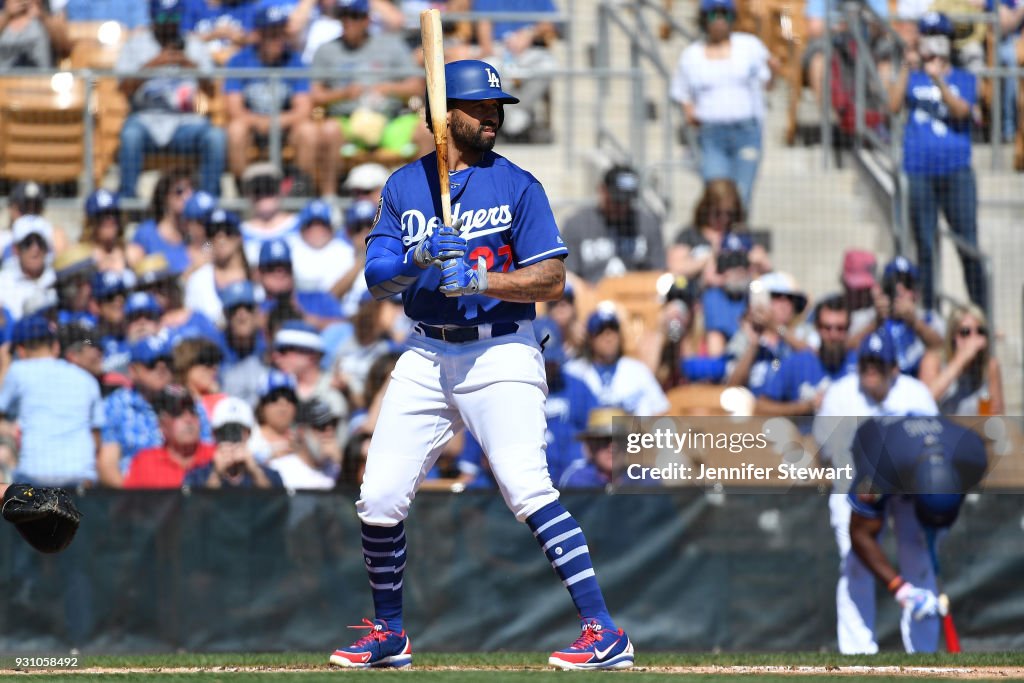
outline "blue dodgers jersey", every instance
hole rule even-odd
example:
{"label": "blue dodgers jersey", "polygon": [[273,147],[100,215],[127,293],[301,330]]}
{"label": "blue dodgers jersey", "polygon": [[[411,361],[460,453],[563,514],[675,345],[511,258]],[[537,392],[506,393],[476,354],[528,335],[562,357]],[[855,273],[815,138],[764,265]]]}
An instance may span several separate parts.
{"label": "blue dodgers jersey", "polygon": [[[925,175],[942,175],[969,167],[971,160],[971,116],[958,120],[951,117],[949,109],[944,103],[939,89],[923,71],[912,71],[909,76],[906,94],[907,119],[904,131],[904,168],[909,173]],[[945,80],[949,89],[973,107],[977,100],[977,82],[974,74],[955,67]]]}
{"label": "blue dodgers jersey", "polygon": [[914,489],[915,472],[922,457],[940,455],[951,464],[959,480],[958,491],[929,491],[928,493],[963,493],[981,481],[987,467],[987,455],[983,441],[977,433],[942,416],[922,417],[884,417],[868,419],[859,426],[855,434],[852,447],[854,478],[848,497],[853,510],[864,517],[877,519],[883,516],[886,498],[891,495],[923,493]]}
{"label": "blue dodgers jersey", "polygon": [[765,397],[774,401],[787,402],[810,399],[819,391],[824,390],[832,380],[836,380],[852,372],[856,372],[857,362],[857,351],[850,351],[843,363],[836,371],[830,371],[825,368],[816,352],[809,350],[805,350],[794,353],[783,359],[778,370],[767,382],[762,393]]}
{"label": "blue dodgers jersey", "polygon": [[[510,272],[550,258],[562,258],[569,253],[561,238],[544,189],[533,176],[496,153],[488,152],[478,165],[450,174],[452,215],[462,220],[462,232],[468,242],[468,251],[464,259],[475,267],[479,256],[484,256],[489,271]],[[432,230],[442,226],[439,188],[435,152],[397,170],[384,186],[377,220],[366,241],[389,240],[387,248],[394,253],[408,254]],[[505,302],[483,294],[448,298],[438,291],[441,278],[441,269],[431,267],[421,271],[416,279],[402,294],[406,315],[413,320],[432,325],[476,325],[485,323],[508,322],[535,318],[535,304]]]}

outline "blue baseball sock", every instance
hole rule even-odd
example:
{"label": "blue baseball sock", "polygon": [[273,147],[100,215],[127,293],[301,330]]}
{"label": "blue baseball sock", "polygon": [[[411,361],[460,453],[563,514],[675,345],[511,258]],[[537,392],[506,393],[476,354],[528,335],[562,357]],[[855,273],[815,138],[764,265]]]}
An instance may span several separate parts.
{"label": "blue baseball sock", "polygon": [[555,501],[534,513],[526,521],[552,566],[568,590],[581,618],[586,621],[593,619],[598,621],[604,629],[618,630],[609,614],[592,565],[588,547],[582,530],[576,521],[560,502]]}
{"label": "blue baseball sock", "polygon": [[361,524],[363,556],[372,592],[375,610],[375,618],[385,620],[391,630],[398,632],[403,631],[402,618],[402,594],[403,574],[406,562],[406,540],[403,522],[393,527],[383,527]]}

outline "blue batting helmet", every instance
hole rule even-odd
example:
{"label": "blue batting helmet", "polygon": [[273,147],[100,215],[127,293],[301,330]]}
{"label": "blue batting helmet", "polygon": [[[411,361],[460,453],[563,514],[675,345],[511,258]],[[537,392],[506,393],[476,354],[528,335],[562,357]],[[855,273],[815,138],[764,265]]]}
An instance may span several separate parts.
{"label": "blue batting helmet", "polygon": [[502,103],[516,104],[519,99],[503,91],[497,69],[485,62],[477,60],[460,60],[445,64],[446,94],[447,99],[466,100],[478,100],[495,99]]}

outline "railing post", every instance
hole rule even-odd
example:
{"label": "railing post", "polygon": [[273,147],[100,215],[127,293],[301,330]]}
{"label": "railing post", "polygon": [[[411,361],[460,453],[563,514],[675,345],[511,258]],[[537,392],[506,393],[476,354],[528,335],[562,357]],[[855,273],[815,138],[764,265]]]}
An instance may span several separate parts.
{"label": "railing post", "polygon": [[84,102],[83,111],[84,129],[83,146],[85,179],[83,185],[83,193],[87,197],[94,191],[95,156],[94,151],[94,124],[90,106],[93,89],[93,76],[91,71],[86,70],[82,76],[84,83]]}
{"label": "railing post", "polygon": [[[607,69],[609,65],[610,37],[608,10],[606,2],[602,0],[598,5],[598,40],[594,50],[594,63],[600,69]],[[606,126],[606,119],[605,108],[609,102],[609,88],[608,77],[605,73],[598,77],[598,94],[596,107],[597,113],[597,135],[596,144],[597,148],[602,144]]]}
{"label": "railing post", "polygon": [[825,0],[823,58],[824,62],[820,107],[821,146],[822,156],[822,169],[826,171],[830,168],[832,149],[831,80],[831,67],[833,42],[832,21],[832,9],[835,2],[840,0]]}
{"label": "railing post", "polygon": [[[991,126],[990,137],[992,150],[991,161],[991,170],[998,170],[1002,168],[1002,96],[1003,78],[996,76],[993,81],[991,108]],[[993,36],[996,53],[994,61],[997,70],[1001,67],[998,56],[998,52],[1002,39],[1000,23],[997,15],[992,23]]]}
{"label": "railing post", "polygon": [[283,172],[282,155],[282,135],[280,119],[281,86],[281,76],[275,72],[270,77],[270,92],[272,103],[268,146],[269,144],[269,161]]}
{"label": "railing post", "polygon": [[[563,171],[569,173],[573,163],[573,150],[578,147],[575,143],[576,135],[574,123],[574,108],[578,105],[575,95],[574,76],[570,75],[565,80],[565,100],[563,104],[563,112],[564,118],[562,135],[567,139],[563,147],[564,151],[563,160]],[[573,22],[569,21],[564,24],[564,28],[566,35],[567,59],[567,66],[570,72],[575,72],[576,49],[575,36],[572,26]],[[568,8],[570,17],[576,17],[576,0],[569,0]]]}
{"label": "railing post", "polygon": [[635,168],[643,168],[646,162],[645,143],[645,81],[640,62],[640,52],[635,35],[630,40],[630,68],[637,75],[632,79],[630,117],[630,130],[631,162]]}

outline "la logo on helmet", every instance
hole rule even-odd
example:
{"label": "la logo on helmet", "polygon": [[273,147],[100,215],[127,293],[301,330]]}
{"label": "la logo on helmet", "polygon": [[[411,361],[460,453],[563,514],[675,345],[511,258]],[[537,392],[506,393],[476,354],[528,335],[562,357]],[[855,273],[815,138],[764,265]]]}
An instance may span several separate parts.
{"label": "la logo on helmet", "polygon": [[499,77],[497,73],[493,72],[489,67],[486,70],[488,77],[488,83],[490,88],[500,88],[501,86]]}

